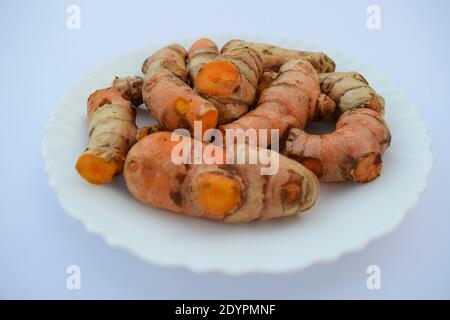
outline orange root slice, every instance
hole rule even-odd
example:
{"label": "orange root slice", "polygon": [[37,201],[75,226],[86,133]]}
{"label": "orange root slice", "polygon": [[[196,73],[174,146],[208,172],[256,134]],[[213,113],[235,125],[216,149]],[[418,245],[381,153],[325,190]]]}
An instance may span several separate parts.
{"label": "orange root slice", "polygon": [[117,172],[119,171],[118,164],[114,162],[107,161],[107,160],[97,155],[92,154],[91,152],[87,151],[82,154],[78,160],[76,164],[76,169],[80,175],[88,181],[93,184],[102,184],[109,183]]}
{"label": "orange root slice", "polygon": [[219,220],[223,218],[227,213],[236,208],[240,201],[241,188],[239,182],[229,177],[222,175],[211,173],[203,173],[197,177],[194,189],[194,194],[195,200],[201,207],[207,211],[208,217]]}
{"label": "orange root slice", "polygon": [[177,98],[174,103],[175,109],[176,110],[178,114],[182,115],[187,113],[189,110],[189,103],[186,99],[182,98]]}
{"label": "orange root slice", "polygon": [[212,61],[203,66],[200,71],[195,80],[197,90],[201,93],[210,96],[218,97],[219,98],[231,96],[239,86],[239,71],[233,63],[226,61]]}
{"label": "orange root slice", "polygon": [[378,177],[381,173],[382,165],[381,158],[379,154],[372,153],[365,157],[364,157],[358,161],[354,169],[351,173],[352,177],[356,182],[365,183],[373,180]]}

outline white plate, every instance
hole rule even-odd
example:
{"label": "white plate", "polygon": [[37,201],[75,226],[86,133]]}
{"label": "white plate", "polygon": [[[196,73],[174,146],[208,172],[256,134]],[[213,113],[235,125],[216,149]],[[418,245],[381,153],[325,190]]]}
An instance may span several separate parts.
{"label": "white plate", "polygon": [[[65,211],[82,222],[88,231],[101,235],[109,245],[125,249],[146,261],[160,265],[185,267],[198,272],[217,271],[232,274],[252,272],[275,273],[299,270],[319,261],[330,261],[347,252],[363,248],[368,242],[393,230],[401,221],[407,211],[417,203],[419,194],[426,187],[426,177],[432,166],[429,135],[416,106],[395,86],[376,72],[346,55],[328,50],[323,50],[336,61],[339,71],[359,71],[386,100],[386,120],[392,132],[392,143],[383,159],[384,165],[381,177],[370,183],[362,185],[349,183],[322,184],[319,198],[315,206],[303,215],[272,221],[235,225],[228,225],[184,216],[144,206],[136,200],[127,192],[122,176],[117,177],[112,184],[101,186],[90,185],[74,171],[74,163],[87,144],[86,102],[88,95],[97,89],[108,86],[114,76],[140,74],[140,68],[144,58],[165,44],[157,44],[125,54],[97,68],[71,89],[62,99],[50,117],[45,133],[42,151],[50,184],[54,188]],[[267,37],[240,37],[249,40],[266,42],[303,50],[320,50],[321,48],[298,41]],[[138,114],[138,123],[151,122],[143,108]],[[212,37],[220,45],[237,35]],[[188,48],[194,39],[185,39],[178,42]]]}

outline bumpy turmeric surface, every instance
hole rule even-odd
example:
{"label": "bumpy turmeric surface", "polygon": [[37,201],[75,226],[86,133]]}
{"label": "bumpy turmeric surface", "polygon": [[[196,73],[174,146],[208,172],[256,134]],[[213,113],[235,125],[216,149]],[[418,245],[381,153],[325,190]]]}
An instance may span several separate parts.
{"label": "bumpy turmeric surface", "polygon": [[[273,176],[264,176],[260,174],[261,164],[175,164],[171,158],[171,154],[178,142],[172,141],[170,132],[157,132],[147,136],[133,146],[127,156],[124,171],[124,175],[129,191],[139,200],[148,205],[192,216],[201,217],[229,223],[235,223],[251,221],[259,219],[268,219],[291,215],[309,208],[314,204],[319,190],[318,180],[313,173],[295,161],[279,155],[279,171]],[[251,147],[244,144],[236,146],[248,152]],[[192,138],[189,143],[194,143]]]}
{"label": "bumpy turmeric surface", "polygon": [[207,38],[201,38],[194,42],[188,52],[188,69],[191,86],[195,88],[195,80],[200,70],[205,64],[210,62],[214,60],[219,54],[219,50],[216,44],[211,40]]}
{"label": "bumpy turmeric surface", "polygon": [[321,52],[302,51],[283,48],[278,46],[268,44],[249,42],[241,40],[231,40],[224,45],[222,52],[239,48],[249,48],[257,52],[262,60],[264,71],[277,71],[284,64],[290,60],[301,58],[308,60],[319,73],[331,72],[335,71],[335,62],[325,54]]}
{"label": "bumpy turmeric surface", "polygon": [[298,161],[311,170],[323,181],[333,181],[352,180],[358,182],[369,182],[380,175],[382,166],[382,156],[389,145],[391,137],[388,127],[379,113],[373,110],[365,108],[358,108],[346,112],[341,116],[336,124],[336,130],[332,133],[321,135],[313,135],[297,128],[290,130],[286,146],[285,155]]}
{"label": "bumpy turmeric surface", "polygon": [[270,144],[271,135],[270,130],[275,129],[279,131],[279,136],[284,138],[290,128],[297,127],[304,128],[308,120],[315,119],[319,117],[328,117],[333,111],[335,107],[335,103],[327,97],[321,94],[318,74],[310,63],[304,59],[291,59],[280,68],[278,76],[267,86],[262,91],[255,109],[234,122],[220,127],[222,131],[240,129],[244,130],[251,129],[267,129],[267,140]]}
{"label": "bumpy turmeric surface", "polygon": [[250,105],[254,103],[258,82],[262,73],[262,61],[258,53],[251,49],[247,48],[231,48],[228,50],[223,50],[220,55],[216,55],[216,48],[209,42],[204,39],[202,39],[195,43],[191,51],[194,57],[198,56],[200,51],[203,58],[200,68],[196,62],[191,75],[195,90],[215,105],[219,112],[219,124],[228,123],[238,118],[248,111]]}
{"label": "bumpy turmeric surface", "polygon": [[89,142],[86,150],[79,158],[76,164],[76,169],[82,177],[94,184],[102,184],[110,182],[115,175],[121,172],[126,155],[129,149],[133,144],[135,140],[136,131],[135,118],[135,110],[130,101],[125,100],[120,92],[114,87],[98,90],[89,96],[87,110],[89,122]]}
{"label": "bumpy turmeric surface", "polygon": [[137,76],[128,76],[124,77],[115,77],[110,87],[117,89],[120,93],[122,97],[126,100],[131,101],[132,105],[138,107],[143,103],[142,95],[143,79]]}
{"label": "bumpy turmeric surface", "polygon": [[169,130],[173,130],[179,128],[185,128],[192,131],[194,127],[194,121],[201,121],[203,130],[205,131],[216,126],[218,115],[217,109],[209,102],[198,95],[192,88],[187,85],[188,75],[186,64],[186,60],[187,52],[181,46],[174,44],[161,49],[146,59],[142,67],[144,75],[144,84],[142,92],[144,102],[155,119]]}
{"label": "bumpy turmeric surface", "polygon": [[384,115],[384,107],[385,103],[384,99],[373,90],[369,85],[366,79],[360,74],[356,72],[337,72],[335,73],[323,73],[319,75],[321,91],[335,101],[337,105],[339,114],[357,108],[368,108],[378,112]]}

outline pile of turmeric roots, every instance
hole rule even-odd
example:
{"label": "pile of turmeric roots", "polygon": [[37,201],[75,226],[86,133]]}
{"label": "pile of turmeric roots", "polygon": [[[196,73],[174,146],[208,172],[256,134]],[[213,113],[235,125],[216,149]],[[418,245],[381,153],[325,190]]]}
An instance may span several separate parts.
{"label": "pile of turmeric roots", "polygon": [[[76,162],[76,169],[82,177],[94,184],[108,183],[122,171],[129,191],[144,204],[188,215],[233,223],[275,218],[294,214],[309,208],[314,204],[319,191],[319,181],[340,181],[349,180],[362,183],[371,181],[380,175],[382,167],[382,156],[390,143],[390,132],[383,118],[385,101],[369,85],[365,78],[357,72],[335,72],[335,63],[323,53],[292,50],[271,45],[232,39],[219,50],[215,43],[208,39],[199,39],[186,51],[182,46],[175,44],[160,49],[145,60],[142,67],[143,76],[116,77],[108,88],[97,90],[89,96],[87,106],[89,125],[89,140],[87,148]],[[204,162],[191,164],[177,163],[172,160],[172,153],[177,144],[173,131],[182,127],[193,134],[196,123],[200,123],[203,132],[217,127],[222,133],[228,130],[278,130],[280,141],[279,169],[273,175],[261,175],[260,170],[264,164],[237,164]],[[304,130],[308,122],[337,120],[335,131],[321,135],[310,134]],[[138,129],[135,122],[136,110],[143,102],[158,124]],[[189,140],[191,144],[200,143],[217,155],[221,147],[208,141],[199,141],[194,137]],[[245,153],[259,147],[244,143],[235,146]],[[267,134],[266,140],[271,144],[271,135]]]}

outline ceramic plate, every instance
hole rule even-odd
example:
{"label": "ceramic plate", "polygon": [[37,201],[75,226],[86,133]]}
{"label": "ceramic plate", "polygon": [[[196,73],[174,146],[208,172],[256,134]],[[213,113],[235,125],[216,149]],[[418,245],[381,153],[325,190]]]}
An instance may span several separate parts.
{"label": "ceramic plate", "polygon": [[[74,168],[75,161],[86,146],[87,138],[86,102],[88,95],[96,89],[109,86],[113,76],[140,74],[140,67],[145,58],[166,44],[152,44],[147,47],[129,52],[97,68],[86,76],[65,95],[50,116],[45,133],[42,151],[50,184],[55,190],[65,211],[82,222],[88,231],[98,234],[111,246],[120,247],[150,263],[166,266],[185,267],[198,272],[217,271],[232,274],[255,272],[266,273],[278,273],[299,270],[319,261],[330,261],[347,252],[363,248],[368,242],[391,231],[401,222],[407,211],[417,203],[419,195],[426,185],[426,177],[432,165],[429,136],[416,106],[396,87],[380,74],[347,55],[296,40],[263,37],[227,35],[213,38],[220,46],[230,39],[239,38],[276,44],[285,47],[306,50],[322,50],[335,60],[339,71],[359,71],[386,100],[386,120],[392,132],[392,144],[383,158],[384,167],[381,177],[368,184],[338,183],[322,184],[319,198],[315,206],[301,215],[277,220],[236,225],[229,225],[188,217],[157,209],[147,207],[135,200],[127,190],[122,176],[118,176],[110,185],[95,186],[88,183],[77,174]],[[142,107],[138,114],[138,125],[153,122]],[[195,39],[172,39],[188,48]]]}

